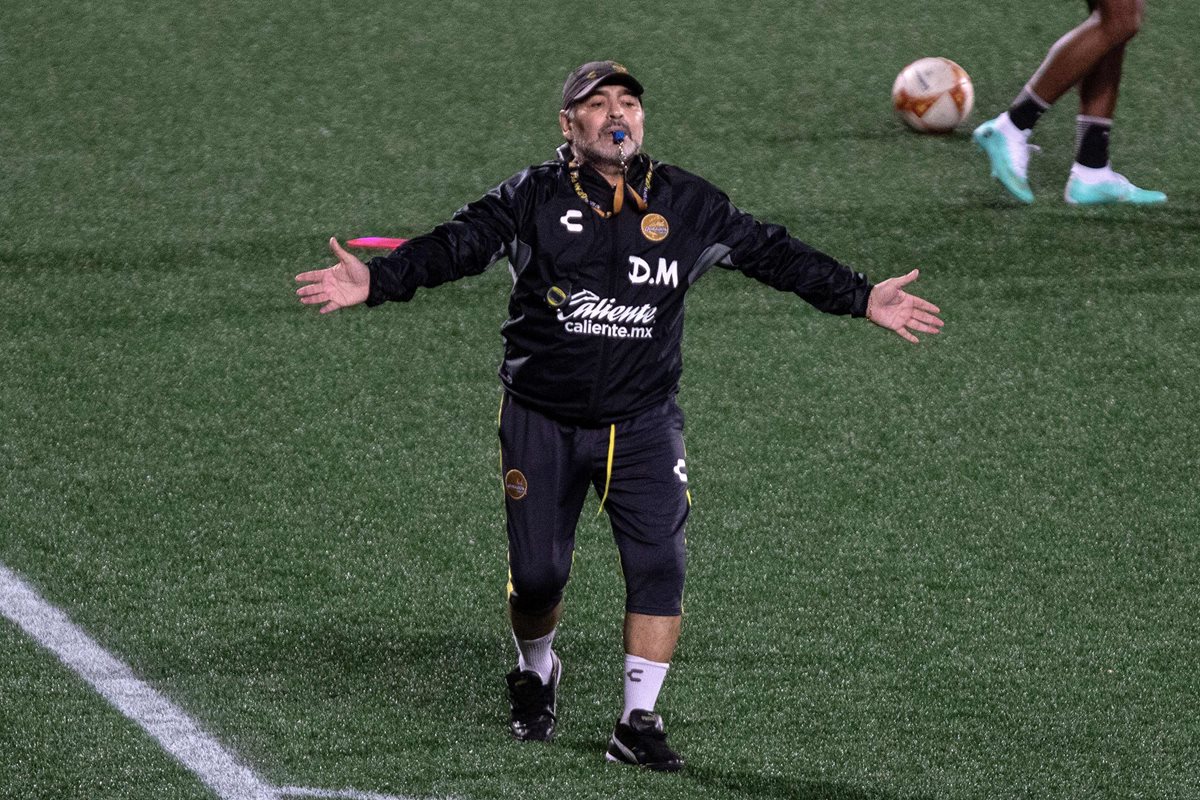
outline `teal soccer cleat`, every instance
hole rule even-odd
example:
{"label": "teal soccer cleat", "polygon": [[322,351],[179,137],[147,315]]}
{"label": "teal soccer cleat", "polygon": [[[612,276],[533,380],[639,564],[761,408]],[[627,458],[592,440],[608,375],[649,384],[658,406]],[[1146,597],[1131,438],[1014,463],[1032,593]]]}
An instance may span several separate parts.
{"label": "teal soccer cleat", "polygon": [[1022,131],[1012,124],[1005,113],[978,126],[973,133],[973,139],[989,158],[991,166],[991,174],[1017,199],[1026,204],[1032,203],[1035,199],[1027,181],[1027,169],[1030,151],[1038,148],[1027,143],[1031,131]]}
{"label": "teal soccer cleat", "polygon": [[1073,205],[1094,205],[1117,204],[1150,205],[1165,203],[1167,199],[1166,194],[1160,191],[1143,189],[1134,185],[1124,176],[1109,169],[1093,171],[1101,174],[1096,178],[1085,178],[1074,167],[1064,190],[1064,198],[1067,203]]}

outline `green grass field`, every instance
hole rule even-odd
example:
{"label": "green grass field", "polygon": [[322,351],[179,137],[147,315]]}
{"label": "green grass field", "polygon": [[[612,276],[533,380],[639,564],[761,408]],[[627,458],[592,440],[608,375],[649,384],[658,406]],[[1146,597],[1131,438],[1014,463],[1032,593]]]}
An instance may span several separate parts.
{"label": "green grass field", "polygon": [[[1072,209],[1060,201],[1075,136],[1072,96],[1039,124],[1031,175],[1039,201],[1026,209],[1007,199],[968,140],[971,127],[1004,108],[1054,40],[1082,17],[1083,1],[770,3],[662,2],[644,8],[523,3],[240,2],[185,4],[13,1],[0,6],[0,262],[6,304],[0,319],[0,560],[272,784],[414,797],[891,800],[1200,797],[1200,480],[1200,185],[1194,3],[1150,1],[1145,28],[1129,49],[1113,143],[1114,163],[1136,182],[1171,195],[1164,208]],[[328,236],[419,234],[522,167],[551,155],[562,77],[579,62],[604,56],[624,60],[647,86],[647,151],[714,180],[739,204],[880,279],[921,267],[914,291],[941,305],[947,329],[914,347],[862,321],[830,317],[739,275],[714,270],[691,292],[682,393],[693,495],[684,635],[659,706],[688,770],[670,777],[605,765],[602,752],[620,703],[622,589],[607,521],[586,505],[558,649],[565,663],[559,739],[547,747],[509,739],[502,679],[514,659],[502,609],[506,569],[495,421],[507,268],[419,295],[412,303],[320,317],[295,301],[293,274],[329,264]],[[0,798],[131,800],[219,797],[17,626],[0,619]],[[948,55],[973,75],[978,107],[960,132],[943,138],[911,134],[892,116],[887,92],[898,69],[923,55]]]}

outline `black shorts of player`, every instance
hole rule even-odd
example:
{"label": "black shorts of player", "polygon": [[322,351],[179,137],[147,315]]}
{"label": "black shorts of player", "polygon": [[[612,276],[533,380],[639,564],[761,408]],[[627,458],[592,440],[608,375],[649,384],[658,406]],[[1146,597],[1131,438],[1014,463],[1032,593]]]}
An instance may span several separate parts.
{"label": "black shorts of player", "polygon": [[626,612],[672,617],[680,614],[685,568],[685,526],[690,506],[683,440],[683,413],[672,399],[633,418],[600,429],[559,424],[505,396],[500,413],[501,464],[504,479],[509,549],[509,602],[516,611],[536,617],[548,612],[560,602],[572,567],[576,527],[590,483],[610,519],[626,587]]}

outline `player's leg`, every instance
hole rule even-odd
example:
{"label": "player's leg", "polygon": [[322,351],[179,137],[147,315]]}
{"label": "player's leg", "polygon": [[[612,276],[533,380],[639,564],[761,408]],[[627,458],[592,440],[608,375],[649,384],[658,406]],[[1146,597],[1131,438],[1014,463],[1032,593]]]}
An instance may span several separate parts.
{"label": "player's leg", "polygon": [[[1110,167],[1109,140],[1120,86],[1126,42],[1109,51],[1079,83],[1080,113],[1077,119],[1076,154],[1064,195],[1067,203],[1087,205],[1124,202],[1138,204],[1154,204],[1164,202],[1167,196],[1161,192],[1139,189]],[[1136,32],[1140,28],[1144,3],[1128,1],[1123,3],[1101,4],[1100,13],[1114,20],[1114,24]]]}
{"label": "player's leg", "polygon": [[[1112,119],[1117,105],[1125,52],[1129,41],[1125,41],[1113,47],[1098,60],[1090,71],[1083,76],[1079,83],[1080,115]],[[1134,15],[1125,23],[1136,30],[1140,29],[1142,14],[1139,3],[1134,7],[1124,9],[1122,13]]]}
{"label": "player's leg", "polygon": [[1109,52],[1122,47],[1140,28],[1142,0],[1089,0],[1090,15],[1080,24],[1056,41],[1033,76],[1014,100],[1007,111],[979,126],[972,137],[989,157],[993,174],[1013,196],[1026,203],[1034,201],[1027,177],[1029,154],[1034,149],[1029,140],[1032,130],[1043,113],[1069,90],[1093,71]]}
{"label": "player's leg", "polygon": [[[1071,88],[1083,82],[1110,52],[1120,49],[1139,32],[1144,12],[1144,0],[1089,0],[1091,13],[1085,21],[1059,39],[1050,49],[1046,57],[1027,85],[1035,96],[1051,106]],[[1114,78],[1119,82],[1120,70],[1118,65]],[[1114,105],[1116,87],[1112,86],[1112,97]]]}
{"label": "player's leg", "polygon": [[576,522],[587,490],[588,462],[575,460],[570,431],[506,397],[500,419],[501,462],[504,481],[509,551],[508,609],[519,661],[506,678],[511,710],[510,726],[514,737],[523,740],[548,740],[554,733],[557,718],[556,691],[563,667],[551,646],[562,611],[562,593],[569,577]]}
{"label": "player's leg", "polygon": [[[538,639],[546,637],[555,631],[561,618],[563,605],[561,599],[549,612],[531,614],[518,611],[512,606],[512,599],[515,594],[515,588],[510,590],[508,611],[511,627],[516,638],[521,641]],[[519,652],[519,667],[523,662],[528,668],[531,664],[536,667],[536,656]]]}
{"label": "player's leg", "polygon": [[626,654],[658,662],[671,662],[681,631],[681,614],[655,615],[627,611],[623,631],[623,641]]}
{"label": "player's leg", "polygon": [[608,749],[607,759],[667,771],[679,770],[684,762],[667,744],[661,718],[654,710],[673,656],[681,628],[681,605],[685,567],[685,527],[689,509],[686,466],[682,438],[683,418],[673,401],[609,430],[613,468],[597,473],[596,486],[604,498],[619,551],[626,588],[624,705]]}

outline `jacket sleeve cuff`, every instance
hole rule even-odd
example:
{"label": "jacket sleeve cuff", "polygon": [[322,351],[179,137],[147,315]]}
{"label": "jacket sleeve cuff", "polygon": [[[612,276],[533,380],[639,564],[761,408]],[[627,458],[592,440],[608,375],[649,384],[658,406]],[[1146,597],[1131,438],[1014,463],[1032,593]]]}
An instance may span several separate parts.
{"label": "jacket sleeve cuff", "polygon": [[875,285],[868,281],[862,289],[856,293],[855,298],[850,311],[852,317],[866,317],[870,295]]}
{"label": "jacket sleeve cuff", "polygon": [[416,289],[407,287],[403,278],[406,271],[402,264],[388,257],[376,256],[365,263],[370,273],[370,281],[368,295],[364,305],[372,307],[380,305],[390,300],[401,301],[410,300]]}

